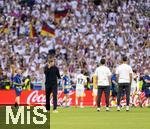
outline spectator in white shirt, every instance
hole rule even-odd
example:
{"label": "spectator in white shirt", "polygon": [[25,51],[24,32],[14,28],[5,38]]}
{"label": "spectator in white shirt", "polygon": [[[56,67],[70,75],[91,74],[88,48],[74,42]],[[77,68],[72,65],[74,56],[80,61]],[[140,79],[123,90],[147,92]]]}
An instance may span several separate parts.
{"label": "spectator in white shirt", "polygon": [[106,63],[105,59],[102,58],[100,62],[101,65],[97,68],[95,72],[96,78],[97,82],[96,80],[98,87],[98,92],[97,107],[97,111],[100,111],[100,107],[101,99],[103,91],[104,91],[105,95],[106,105],[106,111],[109,111],[109,100],[110,90],[111,74],[110,69],[106,66],[105,65],[105,61]]}
{"label": "spectator in white shirt", "polygon": [[122,64],[118,66],[116,70],[116,74],[119,85],[118,91],[117,102],[117,111],[120,111],[120,102],[121,96],[123,92],[123,90],[125,90],[126,98],[126,106],[127,104],[126,109],[126,111],[129,111],[130,93],[131,85],[132,81],[132,77],[133,73],[131,66],[130,67],[127,63],[127,58],[128,57],[124,56],[122,58]]}

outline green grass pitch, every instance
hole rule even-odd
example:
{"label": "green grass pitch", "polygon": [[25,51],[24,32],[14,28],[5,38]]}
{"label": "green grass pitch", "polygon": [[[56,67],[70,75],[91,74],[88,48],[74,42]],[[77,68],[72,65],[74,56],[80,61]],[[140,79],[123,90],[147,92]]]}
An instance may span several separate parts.
{"label": "green grass pitch", "polygon": [[112,108],[111,107],[110,112],[106,112],[104,107],[100,112],[96,112],[96,108],[88,107],[86,107],[82,109],[80,108],[70,107],[68,108],[58,108],[59,113],[52,113],[52,111],[51,110],[50,117],[50,129],[150,129],[150,108],[130,108],[130,111],[128,112],[125,111],[125,108],[124,108],[119,112],[116,111],[116,108]]}

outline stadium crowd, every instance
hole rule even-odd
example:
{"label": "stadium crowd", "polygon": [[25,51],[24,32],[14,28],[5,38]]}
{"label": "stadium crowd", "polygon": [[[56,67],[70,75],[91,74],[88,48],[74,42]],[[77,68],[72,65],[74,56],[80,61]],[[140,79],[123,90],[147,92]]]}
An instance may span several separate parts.
{"label": "stadium crowd", "polygon": [[[4,30],[0,34],[0,52],[1,50],[0,59],[1,75],[7,75],[8,78],[11,78],[14,69],[14,67],[23,69],[23,76],[30,76],[32,81],[44,82],[44,74],[43,69],[45,65],[48,53],[55,50],[55,55],[58,66],[61,72],[67,67],[73,81],[75,75],[79,68],[84,69],[90,78],[98,65],[102,57],[105,57],[107,61],[107,65],[112,69],[116,67],[120,62],[121,56],[125,54],[130,58],[130,64],[139,74],[143,75],[145,69],[150,69],[150,28],[150,15],[147,7],[150,5],[149,0],[100,0],[96,1],[90,0],[0,0],[0,28]],[[47,24],[55,28],[55,37],[45,36],[40,35],[43,21],[46,21]],[[55,22],[54,11],[68,9],[67,15],[61,19],[59,23]],[[31,21],[36,31],[36,36],[30,38],[30,25]]]}

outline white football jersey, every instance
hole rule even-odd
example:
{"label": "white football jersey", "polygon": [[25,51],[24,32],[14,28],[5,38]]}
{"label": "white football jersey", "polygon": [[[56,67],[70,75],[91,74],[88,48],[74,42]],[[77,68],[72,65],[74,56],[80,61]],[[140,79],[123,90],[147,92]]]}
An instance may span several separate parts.
{"label": "white football jersey", "polygon": [[82,74],[77,74],[76,81],[76,89],[84,88],[84,85],[87,81],[86,76],[85,76]]}
{"label": "white football jersey", "polygon": [[119,78],[118,82],[121,83],[130,83],[130,74],[134,74],[133,73],[131,66],[130,66],[127,64],[122,64],[118,66],[116,70],[116,74],[120,75],[119,76]]}

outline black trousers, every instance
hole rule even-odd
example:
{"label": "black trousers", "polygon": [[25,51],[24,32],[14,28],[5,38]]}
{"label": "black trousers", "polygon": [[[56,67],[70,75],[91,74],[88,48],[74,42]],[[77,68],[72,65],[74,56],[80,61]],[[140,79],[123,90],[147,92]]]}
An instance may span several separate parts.
{"label": "black trousers", "polygon": [[102,106],[99,104],[101,103],[101,99],[103,91],[104,91],[105,95],[106,108],[107,107],[109,107],[109,102],[110,90],[110,86],[98,86],[98,94],[97,103],[97,107],[98,107]]}
{"label": "black trousers", "polygon": [[53,96],[53,110],[56,110],[57,108],[57,85],[49,86],[51,85],[46,85],[46,90],[45,88],[46,92],[46,109],[49,110],[50,110],[50,95],[52,92]]}
{"label": "black trousers", "polygon": [[117,100],[117,105],[120,106],[120,102],[122,94],[123,94],[123,90],[125,90],[126,98],[126,105],[129,106],[130,98],[130,90],[131,88],[130,83],[119,83],[118,91]]}

